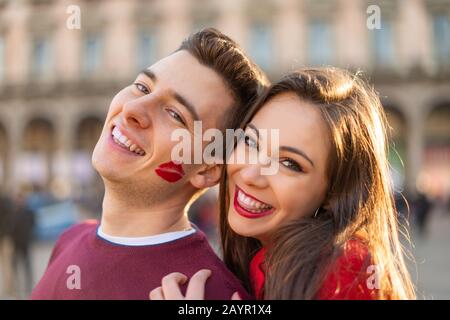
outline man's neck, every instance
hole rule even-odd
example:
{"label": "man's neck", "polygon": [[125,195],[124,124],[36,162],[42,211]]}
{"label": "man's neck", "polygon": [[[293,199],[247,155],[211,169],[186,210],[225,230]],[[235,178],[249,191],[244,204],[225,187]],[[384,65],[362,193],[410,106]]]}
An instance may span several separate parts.
{"label": "man's neck", "polygon": [[112,236],[125,237],[139,237],[150,236],[170,232],[180,231],[189,229],[191,226],[185,211],[186,203],[182,201],[166,201],[160,204],[148,204],[138,203],[132,199],[126,200],[106,188],[103,203],[103,211],[101,221],[101,228],[104,233]]}

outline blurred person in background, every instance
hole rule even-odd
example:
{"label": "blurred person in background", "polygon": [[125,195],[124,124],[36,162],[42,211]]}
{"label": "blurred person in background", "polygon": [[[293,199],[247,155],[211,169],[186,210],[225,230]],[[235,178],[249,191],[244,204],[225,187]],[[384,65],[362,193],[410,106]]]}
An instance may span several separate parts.
{"label": "blurred person in background", "polygon": [[0,256],[2,279],[3,286],[1,295],[6,298],[13,298],[15,295],[14,275],[13,268],[13,242],[11,238],[11,234],[13,207],[12,199],[5,193],[0,193]]}
{"label": "blurred person in background", "polygon": [[217,218],[218,208],[217,202],[218,194],[218,190],[214,189],[210,189],[201,197],[192,204],[189,211],[189,215],[192,221],[195,225],[207,235],[208,240],[211,244],[214,249],[218,248],[220,242],[218,238],[218,232],[217,228],[218,222]]}
{"label": "blurred person in background", "polygon": [[28,195],[26,199],[27,205],[30,210],[35,211],[42,207],[55,203],[55,199],[52,194],[48,191],[42,185],[38,184],[31,185],[26,185],[22,186],[22,190]]}
{"label": "blurred person in background", "polygon": [[417,228],[418,232],[421,237],[425,237],[427,233],[427,226],[430,216],[432,210],[433,204],[430,200],[425,193],[418,191],[417,195],[414,200],[413,205],[414,215]]}
{"label": "blurred person in background", "polygon": [[[33,239],[33,229],[35,221],[34,212],[29,207],[27,203],[27,195],[23,190],[15,196],[11,224],[11,235],[14,251],[14,266],[16,283],[19,286],[21,282],[20,280],[22,272],[23,271],[25,287],[25,294],[28,296],[31,292],[33,281],[33,274],[30,253],[30,249]],[[17,288],[18,292],[22,292],[21,288]]]}

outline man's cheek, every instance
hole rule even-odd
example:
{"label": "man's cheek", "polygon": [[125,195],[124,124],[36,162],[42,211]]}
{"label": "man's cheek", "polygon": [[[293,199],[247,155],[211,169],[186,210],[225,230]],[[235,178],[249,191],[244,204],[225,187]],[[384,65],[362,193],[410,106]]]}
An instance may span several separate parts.
{"label": "man's cheek", "polygon": [[132,100],[133,96],[129,93],[130,89],[126,88],[124,88],[114,96],[110,104],[108,112],[108,118],[114,116],[122,110],[122,106],[128,101]]}

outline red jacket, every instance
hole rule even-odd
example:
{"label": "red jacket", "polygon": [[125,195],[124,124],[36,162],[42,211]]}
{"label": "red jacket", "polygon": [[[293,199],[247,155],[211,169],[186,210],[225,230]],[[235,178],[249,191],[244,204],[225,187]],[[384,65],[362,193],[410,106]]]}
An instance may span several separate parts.
{"label": "red jacket", "polygon": [[[343,254],[336,260],[330,272],[326,277],[322,286],[319,290],[317,297],[320,300],[373,300],[377,298],[377,294],[376,289],[368,289],[367,280],[373,274],[367,272],[367,268],[370,264],[370,256],[367,247],[359,240],[350,240],[345,245]],[[266,249],[262,248],[253,258],[250,265],[250,278],[256,299],[264,299],[264,283],[265,279],[263,263]]]}

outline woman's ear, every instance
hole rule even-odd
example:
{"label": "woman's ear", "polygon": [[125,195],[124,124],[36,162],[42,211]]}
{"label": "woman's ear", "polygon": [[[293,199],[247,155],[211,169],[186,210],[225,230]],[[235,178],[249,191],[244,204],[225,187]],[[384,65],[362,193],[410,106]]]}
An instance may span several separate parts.
{"label": "woman's ear", "polygon": [[213,164],[211,165],[202,166],[202,167],[189,181],[195,188],[200,189],[208,188],[213,186],[218,183],[221,175],[222,165]]}
{"label": "woman's ear", "polygon": [[328,210],[326,211],[330,210],[331,206],[329,201],[327,201],[323,203],[321,207],[326,210]]}
{"label": "woman's ear", "polygon": [[331,196],[329,195],[331,194],[327,194],[326,197],[323,202],[321,206],[321,207],[327,211],[329,211],[331,208],[331,203],[333,200]]}

